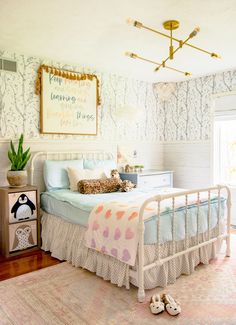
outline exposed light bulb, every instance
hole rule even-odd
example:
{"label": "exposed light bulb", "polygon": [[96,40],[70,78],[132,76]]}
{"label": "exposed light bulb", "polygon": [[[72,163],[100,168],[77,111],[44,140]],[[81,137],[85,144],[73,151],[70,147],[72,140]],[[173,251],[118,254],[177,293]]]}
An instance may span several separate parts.
{"label": "exposed light bulb", "polygon": [[134,26],[135,20],[134,20],[130,18],[129,18],[126,20],[127,24]]}
{"label": "exposed light bulb", "polygon": [[144,27],[143,26],[143,24],[141,22],[134,20],[130,18],[129,18],[126,20],[127,24],[128,24],[135,27],[140,28]]}
{"label": "exposed light bulb", "polygon": [[196,27],[190,34],[189,37],[191,38],[195,37],[200,30],[200,27]]}
{"label": "exposed light bulb", "polygon": [[125,55],[131,58],[137,58],[138,55],[134,53],[130,52],[125,52]]}

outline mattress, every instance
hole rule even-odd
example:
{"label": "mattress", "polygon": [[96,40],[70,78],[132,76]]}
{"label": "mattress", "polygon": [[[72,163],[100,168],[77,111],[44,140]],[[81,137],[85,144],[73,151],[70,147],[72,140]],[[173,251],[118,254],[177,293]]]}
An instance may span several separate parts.
{"label": "mattress", "polygon": [[[68,190],[57,190],[49,192],[45,192],[41,194],[41,208],[48,213],[57,216],[70,223],[75,224],[79,224],[80,226],[87,227],[89,215],[92,209],[101,202],[118,200],[122,202],[127,202],[135,200],[144,200],[148,197],[156,195],[179,191],[183,191],[180,189],[163,189],[157,190],[156,188],[142,189],[138,188],[132,191],[124,193],[120,192],[90,195],[86,195]],[[160,239],[160,243],[164,243],[172,240],[172,213],[171,209],[167,208],[161,214],[160,222],[161,228]],[[156,215],[145,221],[144,244],[154,244],[157,242],[157,238]],[[176,218],[175,231],[175,240],[177,241],[185,239],[185,208],[179,207],[175,213]],[[197,232],[197,208],[196,204],[188,205],[188,229],[189,237],[195,236]],[[207,229],[208,202],[201,202],[199,209],[199,233],[204,233]],[[218,200],[215,196],[211,200],[211,208],[210,229],[213,229],[217,224]],[[225,199],[221,197],[221,218],[224,216]]]}
{"label": "mattress", "polygon": [[[148,195],[154,195],[157,193],[156,189],[135,189],[130,192],[120,192],[97,194],[93,194],[87,195],[76,192],[66,189],[56,190],[48,192],[41,193],[41,208],[45,211],[52,214],[59,216],[65,220],[75,224],[78,224],[85,227],[87,226],[88,218],[91,211],[96,205],[102,202],[113,200],[118,200],[124,202],[128,202],[134,199],[140,199]],[[163,189],[161,193],[167,193],[169,189]]]}

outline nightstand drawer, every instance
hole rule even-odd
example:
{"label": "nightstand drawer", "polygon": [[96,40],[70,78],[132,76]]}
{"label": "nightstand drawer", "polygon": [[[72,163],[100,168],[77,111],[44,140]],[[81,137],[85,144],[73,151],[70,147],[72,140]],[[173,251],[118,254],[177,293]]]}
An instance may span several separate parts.
{"label": "nightstand drawer", "polygon": [[137,187],[147,187],[151,188],[156,187],[154,188],[167,187],[173,187],[173,172],[171,171],[146,170],[145,170],[141,172],[127,173],[120,173],[121,180],[128,180],[137,185]]}
{"label": "nightstand drawer", "polygon": [[37,221],[29,221],[27,222],[21,222],[9,225],[9,252],[11,252],[21,250],[32,247],[37,245]]}
{"label": "nightstand drawer", "polygon": [[36,219],[37,217],[36,204],[36,191],[30,191],[26,192],[21,191],[23,192],[11,193],[8,194],[9,206],[9,223],[13,223],[22,221],[27,220]]}
{"label": "nightstand drawer", "polygon": [[139,186],[142,187],[171,187],[171,175],[169,174],[162,174],[158,175],[144,175],[139,177]]}

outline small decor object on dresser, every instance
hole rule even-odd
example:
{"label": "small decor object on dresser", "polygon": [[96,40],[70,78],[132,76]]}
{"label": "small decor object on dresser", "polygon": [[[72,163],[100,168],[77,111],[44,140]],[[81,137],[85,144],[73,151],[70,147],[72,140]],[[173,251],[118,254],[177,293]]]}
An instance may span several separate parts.
{"label": "small decor object on dresser", "polygon": [[131,172],[131,168],[130,165],[127,164],[124,169],[125,173],[127,173]]}
{"label": "small decor object on dresser", "polygon": [[26,186],[19,189],[15,188],[5,187],[0,188],[0,207],[1,205],[0,214],[0,250],[1,254],[7,257],[19,254],[29,249],[37,249],[40,244],[38,212],[38,192],[37,187],[31,186]]}
{"label": "small decor object on dresser", "polygon": [[18,149],[16,150],[14,146],[12,140],[10,143],[10,149],[8,152],[8,157],[11,163],[11,170],[8,171],[7,175],[7,179],[11,187],[22,187],[27,185],[27,171],[25,170],[24,169],[31,156],[30,152],[30,148],[28,148],[24,153],[23,148],[23,144],[24,138],[22,133],[18,142]]}

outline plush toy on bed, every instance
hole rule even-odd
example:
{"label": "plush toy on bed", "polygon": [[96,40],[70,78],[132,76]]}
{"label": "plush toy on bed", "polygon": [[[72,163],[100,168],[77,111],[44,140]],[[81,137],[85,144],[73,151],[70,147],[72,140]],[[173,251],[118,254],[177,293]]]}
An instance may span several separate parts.
{"label": "plush toy on bed", "polygon": [[79,181],[77,187],[78,185],[78,191],[82,194],[91,194],[108,193],[115,192],[119,191],[120,187],[120,182],[118,179],[114,178],[109,178],[105,179],[99,179],[81,180]]}
{"label": "plush toy on bed", "polygon": [[122,182],[120,178],[120,177],[119,173],[117,169],[113,169],[112,171],[111,169],[111,178],[115,178],[119,180],[121,181],[119,182]]}
{"label": "plush toy on bed", "polygon": [[120,180],[120,187],[119,191],[122,192],[128,192],[132,190],[132,189],[136,187],[136,185],[131,182],[132,181],[126,180],[122,181],[120,178],[120,176],[118,170],[115,169],[111,171],[111,177],[116,179]]}
{"label": "plush toy on bed", "polygon": [[128,192],[132,190],[132,189],[136,187],[136,185],[132,183],[132,182],[128,180],[124,180],[121,184],[120,186],[120,190],[118,191],[124,192]]}
{"label": "plush toy on bed", "polygon": [[104,179],[82,180],[79,181],[77,187],[78,185],[78,191],[82,194],[92,194],[107,193],[120,191],[123,192],[127,192],[131,190],[131,189],[135,187],[136,186],[129,181],[123,181],[120,179],[119,172],[116,170],[112,170],[111,173],[111,178]]}

